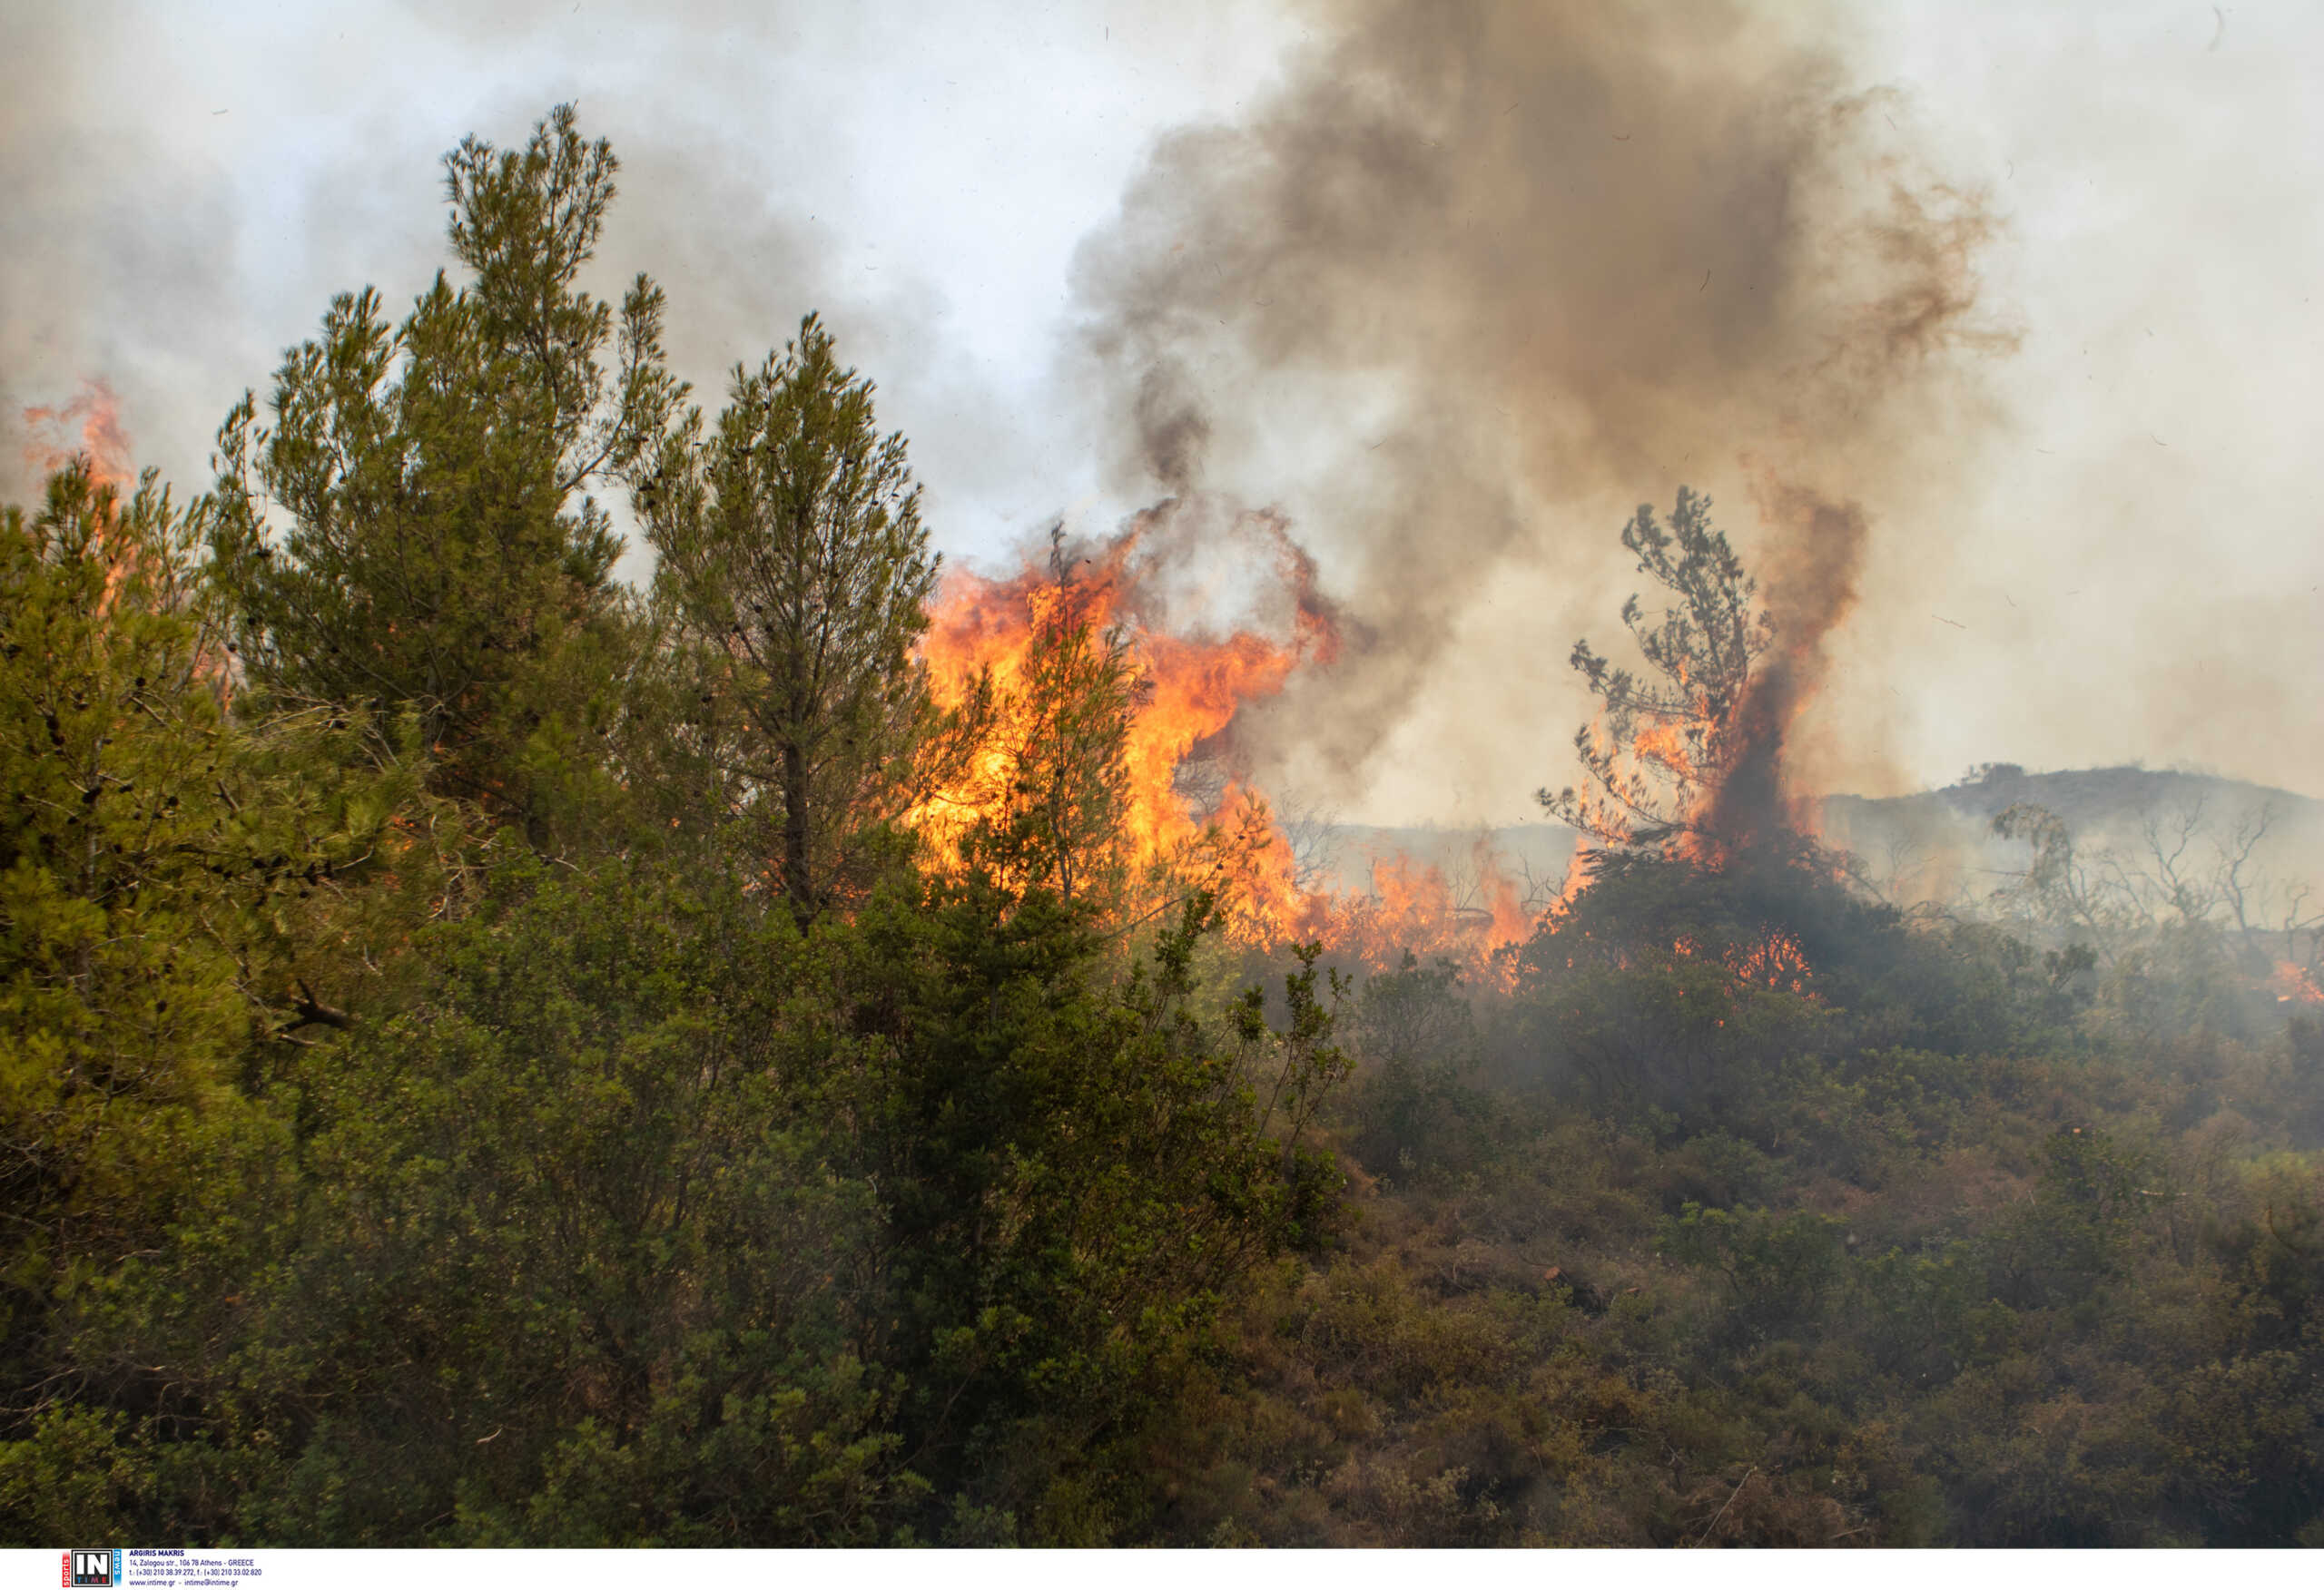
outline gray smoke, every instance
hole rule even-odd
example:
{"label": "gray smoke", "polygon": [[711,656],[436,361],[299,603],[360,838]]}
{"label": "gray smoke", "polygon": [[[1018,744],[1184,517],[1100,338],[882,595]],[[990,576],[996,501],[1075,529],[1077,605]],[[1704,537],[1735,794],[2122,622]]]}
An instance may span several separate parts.
{"label": "gray smoke", "polygon": [[[1302,525],[1370,643],[1254,715],[1240,740],[1353,791],[1425,686],[1478,667],[1462,631],[1495,582],[1563,588],[1574,598],[1541,615],[1538,654],[1521,662],[1537,703],[1570,701],[1552,675],[1579,625],[1603,638],[1624,581],[1613,532],[1639,499],[1745,478],[1768,502],[1829,498],[1864,512],[1766,515],[1756,535],[1772,606],[1816,625],[1787,638],[1800,680],[1813,680],[1815,643],[1846,612],[1866,527],[1907,486],[1904,468],[1948,411],[1969,409],[1980,357],[2010,343],[1979,311],[1976,265],[1992,224],[1980,194],[1942,182],[1912,158],[1901,104],[1849,81],[1843,57],[1797,7],[1690,6],[1659,14],[1502,1],[1352,0],[1321,7],[1329,37],[1291,65],[1280,92],[1237,123],[1188,128],[1163,141],[1128,192],[1118,221],[1087,243],[1078,262],[1089,377],[1104,396],[1122,487],[1302,489]],[[1847,525],[1847,546],[1791,546],[1797,525]]]}

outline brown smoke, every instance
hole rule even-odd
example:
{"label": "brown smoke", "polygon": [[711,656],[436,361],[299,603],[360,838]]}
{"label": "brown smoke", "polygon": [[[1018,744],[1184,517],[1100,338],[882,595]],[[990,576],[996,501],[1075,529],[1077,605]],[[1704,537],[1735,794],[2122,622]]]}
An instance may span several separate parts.
{"label": "brown smoke", "polygon": [[1714,796],[1701,825],[1718,843],[1745,847],[1785,829],[1813,831],[1819,825],[1813,810],[1815,791],[1787,787],[1790,730],[1816,694],[1829,662],[1825,643],[1855,607],[1870,527],[1857,504],[1828,500],[1812,489],[1762,476],[1757,496],[1761,523],[1769,528],[1772,557],[1768,569],[1768,613],[1774,633],[1773,651],[1757,667],[1736,710],[1734,731],[1741,751]]}
{"label": "brown smoke", "polygon": [[[1976,255],[1990,229],[1982,197],[1931,177],[1906,147],[1909,106],[1848,82],[1840,47],[1797,6],[1683,6],[1656,15],[1503,0],[1346,0],[1317,8],[1327,39],[1289,66],[1282,90],[1238,124],[1183,129],[1158,145],[1111,228],[1085,245],[1077,270],[1092,368],[1117,417],[1123,483],[1302,496],[1302,528],[1345,588],[1355,645],[1336,670],[1261,707],[1244,737],[1354,784],[1423,688],[1465,669],[1507,695],[1509,667],[1462,657],[1461,628],[1492,582],[1522,576],[1570,593],[1531,661],[1537,712],[1567,699],[1549,677],[1576,629],[1608,630],[1615,529],[1636,501],[1728,480],[1748,455],[1763,511],[1760,557],[1787,681],[1762,708],[1787,725],[1820,667],[1818,643],[1846,614],[1869,528],[1965,404],[1978,354],[2008,342],[1977,317]],[[1310,458],[1305,483],[1274,473],[1288,456]]]}

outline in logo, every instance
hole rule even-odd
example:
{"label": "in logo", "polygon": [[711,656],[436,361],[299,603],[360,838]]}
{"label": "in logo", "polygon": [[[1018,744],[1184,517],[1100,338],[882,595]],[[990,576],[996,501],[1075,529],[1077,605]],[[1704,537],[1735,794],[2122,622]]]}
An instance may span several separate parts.
{"label": "in logo", "polygon": [[101,1548],[76,1548],[66,1553],[64,1563],[64,1590],[112,1590],[120,1584],[120,1554],[118,1550]]}

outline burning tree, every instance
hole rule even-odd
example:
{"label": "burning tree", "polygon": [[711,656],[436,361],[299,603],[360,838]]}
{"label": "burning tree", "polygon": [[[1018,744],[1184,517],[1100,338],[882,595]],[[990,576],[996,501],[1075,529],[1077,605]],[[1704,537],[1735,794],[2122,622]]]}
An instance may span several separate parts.
{"label": "burning tree", "polygon": [[969,841],[970,851],[1021,886],[1051,886],[1066,902],[1120,888],[1129,868],[1123,843],[1131,787],[1126,754],[1135,717],[1152,688],[1137,665],[1127,630],[1118,624],[1099,628],[1090,594],[1073,584],[1059,530],[1052,534],[1051,584],[1036,594],[1034,633],[1025,657],[1020,688],[1003,696],[986,757],[994,781]]}
{"label": "burning tree", "polygon": [[1666,527],[1650,505],[1640,505],[1620,536],[1640,568],[1677,600],[1651,619],[1637,594],[1625,602],[1621,615],[1651,672],[1644,676],[1614,665],[1579,639],[1570,660],[1602,704],[1597,716],[1574,736],[1587,781],[1536,796],[1551,814],[1605,845],[1676,848],[1703,830],[1726,783],[1744,760],[1751,739],[1744,728],[1755,663],[1771,646],[1774,629],[1766,612],[1754,608],[1757,584],[1709,518],[1710,500],[1681,486]]}
{"label": "burning tree", "polygon": [[1205,799],[1192,799],[1180,780],[1197,747],[1229,726],[1246,702],[1275,693],[1295,668],[1332,645],[1330,622],[1307,584],[1313,573],[1275,515],[1236,515],[1232,530],[1277,563],[1295,611],[1285,640],[1241,628],[1224,637],[1181,633],[1170,624],[1158,572],[1187,547],[1191,506],[1174,501],[1139,515],[1111,539],[1082,543],[1053,529],[1046,562],[1030,557],[1013,578],[993,579],[955,571],[944,582],[921,652],[940,698],[958,702],[981,687],[991,692],[987,731],[959,774],[933,790],[911,820],[937,857],[961,860],[970,848],[1010,877],[1142,919],[1190,888],[1226,893],[1236,923],[1291,923],[1307,905],[1265,799],[1223,771]]}

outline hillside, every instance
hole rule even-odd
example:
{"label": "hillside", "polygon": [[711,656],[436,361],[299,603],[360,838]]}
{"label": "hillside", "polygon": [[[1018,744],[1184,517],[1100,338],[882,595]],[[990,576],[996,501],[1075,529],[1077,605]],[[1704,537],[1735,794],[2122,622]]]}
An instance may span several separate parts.
{"label": "hillside", "polygon": [[2214,871],[2225,859],[2250,850],[2242,869],[2246,882],[2277,886],[2324,876],[2324,802],[2299,794],[2209,774],[2123,767],[2032,773],[2012,764],[1994,764],[1948,788],[1886,800],[1837,794],[1822,803],[1826,840],[1853,852],[1901,898],[1956,898],[1982,895],[2025,868],[2028,847],[1995,837],[1993,820],[2014,804],[2036,804],[2063,820],[2080,855],[2095,859],[2103,851],[2122,867],[2153,873],[2167,857],[2174,868]]}
{"label": "hillside", "polygon": [[[1825,840],[1862,859],[1870,877],[1903,899],[1974,900],[2004,885],[2026,866],[2027,846],[1995,836],[1993,819],[2020,802],[2040,806],[2062,819],[2085,858],[2108,853],[2126,865],[2154,866],[2149,835],[2183,864],[2215,869],[2222,855],[2251,841],[2245,876],[2266,888],[2324,877],[2324,800],[2215,775],[2132,766],[2034,772],[2012,764],[1989,764],[1954,786],[1899,797],[1828,796],[1821,808]],[[1455,906],[1471,905],[1488,857],[1524,892],[1556,888],[1576,843],[1574,832],[1561,824],[1542,822],[1492,829],[1337,824],[1290,825],[1303,878],[1357,895],[1375,888],[1375,869],[1399,861],[1438,870]]]}

